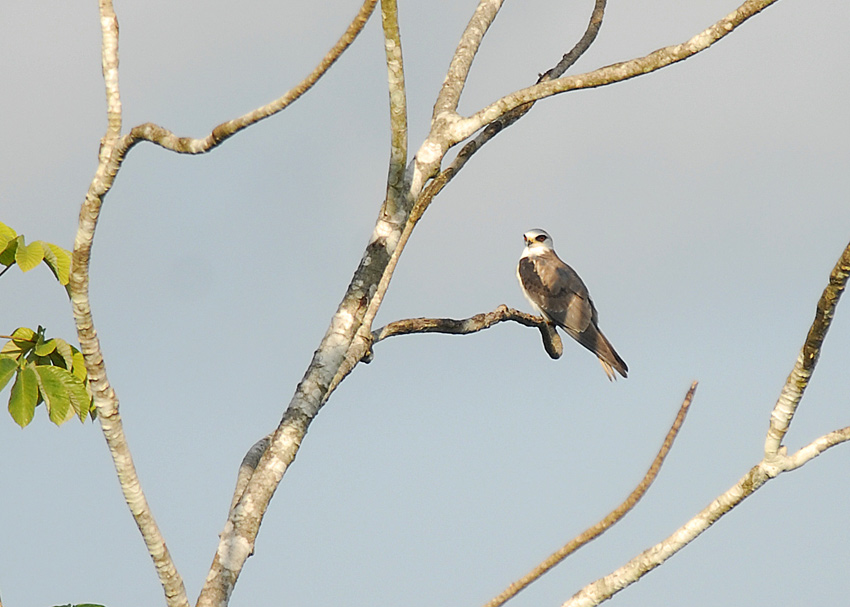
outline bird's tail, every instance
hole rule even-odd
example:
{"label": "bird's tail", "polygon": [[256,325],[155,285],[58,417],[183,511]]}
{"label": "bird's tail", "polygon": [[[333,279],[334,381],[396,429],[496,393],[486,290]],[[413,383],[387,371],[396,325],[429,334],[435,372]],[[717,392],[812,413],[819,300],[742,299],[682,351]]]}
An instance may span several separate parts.
{"label": "bird's tail", "polygon": [[608,378],[612,381],[616,379],[615,370],[625,379],[628,373],[628,368],[625,362],[617,353],[606,337],[595,327],[591,324],[583,333],[579,334],[576,338],[580,343],[592,352],[596,354]]}

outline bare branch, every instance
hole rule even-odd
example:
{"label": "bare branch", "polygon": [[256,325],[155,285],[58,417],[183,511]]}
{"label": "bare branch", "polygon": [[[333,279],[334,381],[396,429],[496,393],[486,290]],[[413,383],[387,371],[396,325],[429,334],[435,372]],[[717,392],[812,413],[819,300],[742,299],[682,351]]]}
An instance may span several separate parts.
{"label": "bare branch", "polygon": [[683,423],[697,387],[697,382],[693,382],[686,395],[673,424],[667,434],[659,451],[642,480],[632,492],[619,506],[600,521],[577,536],[551,555],[527,575],[512,584],[503,592],[484,607],[499,607],[505,603],[558,564],[571,554],[598,537],[622,519],[640,500],[657,477],[663,463],[670,450]]}
{"label": "bare branch", "polygon": [[802,448],[792,455],[787,457],[784,468],[788,471],[795,470],[833,446],[850,440],[850,426],[834,431],[817,439],[808,445]]}
{"label": "bare branch", "polygon": [[794,414],[816,366],[822,345],[831,323],[835,310],[850,274],[850,244],[848,244],[831,272],[829,282],[822,294],[817,306],[815,317],[794,367],[788,377],[771,415],[769,428],[765,444],[765,458],[770,459],[778,455],[781,443],[790,426]]}
{"label": "bare branch", "polygon": [[[430,204],[432,200],[465,165],[478,150],[502,131],[515,123],[531,109],[536,102],[532,101],[515,108],[491,123],[474,138],[466,143],[448,167],[430,181],[420,197],[417,220]],[[596,0],[586,31],[579,41],[562,59],[558,64],[540,76],[537,82],[549,81],[560,76],[586,52],[595,40],[603,21],[607,0]]]}
{"label": "bare branch", "polygon": [[382,21],[384,32],[390,104],[391,154],[387,186],[387,196],[383,212],[390,216],[395,216],[404,196],[404,174],[407,161],[408,134],[406,94],[401,41],[398,20],[398,10],[396,0],[382,0]]}
{"label": "bare branch", "polygon": [[569,91],[604,86],[653,72],[688,58],[706,49],[733,31],[741,24],[778,0],[746,0],[738,9],[684,43],[663,48],[642,57],[600,68],[591,72],[540,83],[505,96],[467,118],[456,121],[453,125],[453,143],[458,143],[513,109],[526,103]]}
{"label": "bare branch", "polygon": [[547,352],[551,358],[556,359],[562,355],[562,346],[560,338],[550,325],[541,317],[518,311],[503,304],[491,312],[478,314],[466,319],[460,320],[444,318],[416,318],[397,321],[391,323],[372,332],[371,340],[373,344],[393,336],[417,333],[469,334],[485,330],[496,324],[507,321],[513,321],[528,327],[535,327],[539,329]]}
{"label": "bare branch", "polygon": [[594,8],[591,15],[590,20],[585,32],[582,37],[570,51],[564,55],[559,63],[540,77],[537,83],[548,81],[562,76],[589,48],[595,40],[601,27],[603,21],[606,4],[606,0],[596,0]]}
{"label": "bare branch", "polygon": [[784,387],[771,417],[764,458],[733,486],[665,540],[645,551],[614,572],[585,587],[565,603],[564,607],[596,605],[638,580],[691,542],[720,518],[771,479],[784,472],[795,470],[833,446],[850,440],[850,427],[836,430],[817,439],[791,456],[787,456],[781,441],[789,427],[794,413],[817,361],[819,353],[850,271],[850,244],[848,244],[831,273],[829,282],[819,301],[816,315],[796,365]]}
{"label": "bare branch", "polygon": [[[397,212],[391,215],[382,210],[368,245],[331,322],[266,449],[222,531],[218,548],[198,603],[199,607],[217,607],[226,603],[253,547],[265,510],[278,485],[295,457],[310,424],[335,388],[368,353],[372,342],[371,323],[377,312],[401,253],[426,206],[422,202],[425,183],[439,174],[440,165],[447,150],[476,131],[483,123],[463,134],[462,130],[475,125],[468,118],[460,130],[456,129],[458,119],[453,109],[480,40],[501,3],[496,0],[481,0],[481,7],[491,7],[490,16],[482,14],[453,64],[455,71],[449,74],[447,87],[440,92],[430,133],[417,151],[404,176],[404,196],[399,199]],[[512,107],[534,100],[528,97]],[[499,118],[495,112],[489,120]]]}
{"label": "bare branch", "polygon": [[351,44],[362,30],[376,5],[378,0],[365,0],[358,13],[340,38],[309,75],[279,98],[242,116],[218,125],[204,138],[179,137],[167,129],[152,123],[145,123],[132,128],[130,132],[124,136],[121,146],[122,155],[140,141],[149,141],[174,152],[189,154],[201,154],[211,150],[230,137],[242,130],[285,109],[310,89],[328,70]]}
{"label": "bare branch", "polygon": [[480,0],[478,6],[464,31],[454,54],[442,87],[435,103],[433,114],[435,120],[445,114],[455,115],[460,97],[465,85],[472,63],[484,36],[495,19],[504,0]]}
{"label": "bare branch", "polygon": [[249,450],[243,458],[238,472],[236,486],[233,495],[229,513],[231,512],[243,495],[246,486],[258,464],[270,441],[272,435],[268,435],[255,443]]}
{"label": "bare branch", "polygon": [[94,327],[89,294],[89,267],[94,234],[104,196],[111,188],[120,165],[120,156],[114,152],[120,136],[122,117],[118,72],[118,22],[111,0],[100,0],[99,5],[102,30],[102,62],[107,101],[108,127],[101,143],[98,166],[81,209],[74,249],[69,289],[81,351],[84,357],[100,425],[110,451],[123,494],[153,561],[165,594],[168,605],[172,607],[187,607],[188,603],[183,582],[174,564],[142,490],[124,432],[119,410],[119,401],[109,382],[97,333]]}

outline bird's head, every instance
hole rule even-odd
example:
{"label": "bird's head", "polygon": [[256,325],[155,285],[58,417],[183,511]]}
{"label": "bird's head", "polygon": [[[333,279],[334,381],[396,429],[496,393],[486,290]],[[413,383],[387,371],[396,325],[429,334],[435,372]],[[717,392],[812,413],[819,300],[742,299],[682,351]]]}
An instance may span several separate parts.
{"label": "bird's head", "polygon": [[543,250],[553,250],[553,241],[549,234],[543,230],[539,229],[534,229],[527,232],[523,235],[526,247],[529,251],[534,250],[542,251]]}

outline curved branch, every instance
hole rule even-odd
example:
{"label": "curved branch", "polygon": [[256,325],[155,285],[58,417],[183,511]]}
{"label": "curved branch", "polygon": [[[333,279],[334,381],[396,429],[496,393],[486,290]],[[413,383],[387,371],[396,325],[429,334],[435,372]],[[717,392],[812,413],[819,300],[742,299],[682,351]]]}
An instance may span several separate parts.
{"label": "curved branch", "polygon": [[144,495],[129,449],[119,411],[119,401],[108,379],[99,340],[94,326],[89,295],[89,268],[94,234],[104,197],[111,188],[120,165],[120,155],[115,152],[119,140],[122,118],[120,91],[118,83],[118,22],[111,0],[100,0],[99,4],[102,30],[102,62],[107,101],[108,129],[101,142],[98,167],[90,185],[80,212],[78,231],[76,235],[69,289],[80,348],[84,358],[101,428],[108,446],[123,494],[153,561],[165,594],[169,607],[189,607],[182,579],[178,573]]}
{"label": "curved branch", "polygon": [[577,536],[551,555],[527,575],[512,584],[503,592],[484,606],[486,607],[499,607],[512,598],[562,561],[568,556],[601,535],[624,517],[640,500],[657,477],[662,465],[672,446],[683,423],[697,387],[696,381],[691,384],[672,426],[668,432],[658,453],[644,477],[634,490],[619,506],[600,521]]}
{"label": "curved branch", "polygon": [[377,3],[377,0],[365,0],[358,13],[340,38],[308,76],[279,98],[238,118],[219,124],[204,138],[179,137],[169,130],[152,123],[145,123],[132,128],[124,137],[120,145],[122,154],[141,141],[149,141],[171,151],[188,154],[199,154],[208,152],[233,135],[246,128],[280,112],[306,93],[328,70],[353,42],[366,24]]}
{"label": "curved branch", "polygon": [[535,327],[539,329],[544,342],[544,347],[551,358],[556,359],[562,355],[562,346],[560,338],[557,333],[542,317],[536,316],[519,311],[502,304],[493,311],[488,313],[481,313],[462,320],[443,318],[417,318],[395,321],[372,332],[371,339],[372,344],[376,343],[393,336],[417,333],[437,333],[461,335],[482,331],[502,322],[513,321],[528,327]]}
{"label": "curved branch", "polygon": [[566,77],[540,83],[505,96],[468,117],[457,121],[453,126],[453,134],[455,144],[467,138],[480,129],[512,110],[526,103],[569,91],[604,86],[653,72],[686,59],[706,49],[736,29],[739,25],[779,0],[746,0],[739,8],[689,40],[681,44],[665,47],[642,57],[600,68],[588,73]]}
{"label": "curved branch", "polygon": [[765,458],[770,459],[778,456],[782,440],[789,428],[795,412],[816,366],[822,345],[831,323],[836,308],[850,275],[850,244],[848,244],[831,272],[829,281],[818,302],[815,317],[794,367],[788,377],[771,415],[769,428],[765,444]]}

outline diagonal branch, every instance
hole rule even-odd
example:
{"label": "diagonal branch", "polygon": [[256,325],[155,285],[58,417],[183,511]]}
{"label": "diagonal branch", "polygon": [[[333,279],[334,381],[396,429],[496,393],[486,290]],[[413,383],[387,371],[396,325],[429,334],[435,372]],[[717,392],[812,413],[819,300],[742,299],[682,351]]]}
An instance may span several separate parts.
{"label": "diagonal branch", "polygon": [[822,294],[817,306],[815,317],[794,367],[788,377],[771,415],[765,446],[765,457],[769,459],[778,456],[781,443],[789,428],[795,412],[816,366],[824,339],[830,326],[837,305],[850,275],[850,245],[849,243],[831,272],[829,282]]}
{"label": "diagonal branch", "polygon": [[365,0],[358,13],[340,38],[308,76],[279,98],[242,116],[220,124],[213,129],[210,134],[203,138],[180,137],[167,129],[152,123],[145,123],[132,128],[121,142],[121,155],[141,141],[149,141],[174,152],[189,154],[201,154],[211,150],[230,137],[242,130],[278,113],[293,103],[311,88],[322,77],[353,42],[366,24],[377,3],[377,0]]}
{"label": "diagonal branch", "polygon": [[666,539],[643,552],[615,571],[585,587],[564,603],[562,607],[588,607],[597,605],[635,582],[671,557],[699,536],[718,520],[759,489],[769,480],[782,472],[793,470],[835,445],[850,441],[850,426],[823,436],[801,450],[792,458],[787,458],[780,469],[764,460],[752,468],[735,484]]}
{"label": "diagonal branch", "polygon": [[673,424],[667,434],[659,451],[643,479],[626,499],[614,510],[599,522],[571,540],[551,555],[527,575],[512,584],[503,592],[484,606],[486,607],[499,607],[505,603],[558,564],[571,554],[598,537],[622,519],[640,500],[657,477],[662,465],[672,446],[685,419],[697,386],[697,382],[692,382]]}
{"label": "diagonal branch", "polygon": [[479,49],[482,40],[495,19],[504,0],[480,0],[478,6],[463,33],[452,59],[445,79],[434,106],[433,116],[434,120],[445,114],[455,114],[474,59]]}
{"label": "diagonal branch", "polygon": [[684,43],[662,48],[642,57],[600,68],[588,73],[542,82],[503,97],[467,118],[458,120],[452,126],[453,145],[467,138],[480,129],[512,110],[526,103],[570,91],[604,86],[647,74],[681,61],[703,51],[732,32],[743,23],[778,0],[747,0],[736,10]]}

